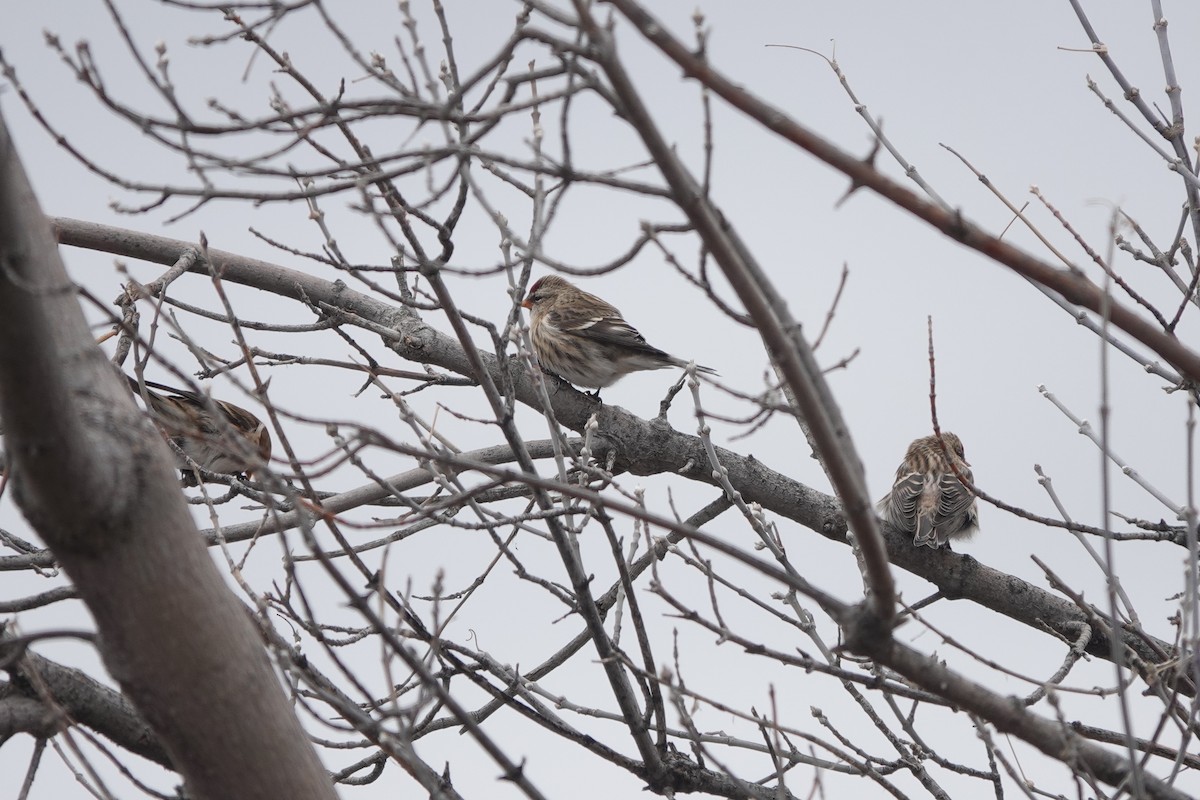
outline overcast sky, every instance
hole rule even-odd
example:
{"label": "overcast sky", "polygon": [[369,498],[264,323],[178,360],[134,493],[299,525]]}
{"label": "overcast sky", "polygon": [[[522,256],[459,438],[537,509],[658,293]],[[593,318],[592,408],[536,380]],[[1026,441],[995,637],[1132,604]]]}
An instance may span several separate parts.
{"label": "overcast sky", "polygon": [[[809,156],[774,139],[716,100],[713,196],[783,293],[812,340],[824,321],[844,264],[850,279],[818,358],[829,366],[858,350],[858,356],[828,377],[865,463],[872,497],[882,496],[909,441],[930,432],[926,316],[935,318],[940,423],[961,435],[979,486],[1013,504],[1054,517],[1032,465],[1043,465],[1075,519],[1100,525],[1099,455],[1073,424],[1037,392],[1042,383],[1082,418],[1098,421],[1100,354],[1098,340],[1019,277],[948,240],[863,190],[843,201],[848,181]],[[711,61],[730,76],[843,148],[866,156],[873,137],[825,60],[784,45],[835,55],[851,86],[897,147],[944,199],[992,233],[1008,227],[1012,215],[943,144],[954,148],[1019,205],[1075,264],[1096,270],[1028,190],[1035,184],[1102,256],[1117,207],[1136,219],[1162,245],[1180,223],[1181,181],[1086,86],[1088,74],[1119,104],[1122,93],[1094,54],[1068,2],[770,2],[705,4]],[[44,44],[42,30],[54,31],[66,47],[86,38],[113,94],[161,113],[99,1],[14,4],[5,14],[0,47],[50,120],[103,169],[139,180],[186,180],[183,166],[101,108]],[[78,164],[35,123],[12,89],[4,89],[0,105],[46,212],[194,240],[202,230],[215,247],[313,270],[253,237],[248,229],[315,251],[322,241],[303,204],[216,203],[171,224],[180,202],[136,216],[117,214],[109,203],[144,204]],[[617,305],[654,345],[718,369],[724,381],[749,391],[761,389],[768,361],[755,335],[720,318],[649,249],[627,270],[579,283]],[[260,57],[247,69],[248,50],[189,47],[189,36],[228,32],[218,14],[196,15],[126,0],[118,2],[148,60],[154,41],[165,42],[181,96],[197,114],[212,95],[249,113],[265,114],[268,82],[286,83]],[[1186,503],[1186,400],[1121,354],[1111,354],[1112,441],[1115,451],[1176,503]],[[1071,537],[984,507],[981,535],[956,550],[1045,587],[1035,554],[1098,598],[1103,582]],[[693,170],[701,169],[702,131],[698,89],[620,24],[617,39],[658,122]],[[601,264],[628,248],[643,209],[600,191],[585,192],[564,208],[548,247],[577,267]],[[1099,34],[1132,83],[1160,108],[1168,109],[1150,3],[1082,1]],[[1182,588],[1181,550],[1166,544],[1137,543],[1118,549],[1118,569],[1150,632],[1173,640],[1168,597]],[[714,425],[717,440],[821,490],[830,490],[795,424],[779,419],[748,441],[728,441],[738,429]],[[462,73],[469,73],[510,34],[516,3],[446,2]],[[287,24],[272,39],[332,95],[340,78],[356,78],[318,31]],[[304,375],[279,371],[273,391],[293,407],[343,418],[364,413],[349,396],[357,382],[314,386]],[[1200,69],[1200,3],[1164,2],[1185,108]],[[393,57],[400,23],[393,3],[362,1],[337,19],[362,49]],[[850,601],[862,588],[848,553],[785,521],[784,536],[793,554],[811,549],[830,591]],[[572,131],[579,164],[599,166],[638,160],[633,140],[606,117]],[[350,208],[357,196],[323,200],[349,260],[384,265],[391,253]],[[604,392],[604,400],[650,418],[674,375],[635,375]],[[499,260],[497,231],[480,216],[457,232],[454,267],[488,268]],[[501,323],[508,306],[503,275],[457,279],[467,310]],[[65,251],[71,275],[108,300],[119,291],[111,257]],[[1129,516],[1174,521],[1159,502],[1114,471],[1113,507]],[[1178,294],[1152,269],[1119,256],[1116,268],[1147,295],[1173,310]],[[581,766],[544,758],[531,755],[534,778],[546,792],[565,791]],[[647,2],[674,33],[690,41],[694,3]],[[1004,641],[1032,641],[1003,623],[973,633],[973,643],[1021,662]],[[456,570],[455,553],[434,549],[413,582],[425,589],[436,567],[468,581],[470,569]],[[466,793],[497,790],[489,763],[476,775],[455,774],[455,784]],[[0,775],[25,770],[27,741],[0,748]],[[77,607],[22,617],[26,631],[50,626],[61,612],[82,625]],[[0,582],[2,600],[46,588],[23,578]],[[1078,683],[1112,684],[1111,665],[1086,665]],[[1028,230],[1015,224],[1005,238],[1051,259]],[[639,788],[626,778],[587,786],[585,797]],[[819,701],[800,685],[786,685],[782,694],[799,709]],[[673,409],[672,422],[683,431],[696,427],[689,400]],[[7,497],[0,524],[29,536]],[[290,308],[247,297],[250,317]],[[907,600],[928,593],[923,580],[901,576]],[[438,38],[424,3],[415,3],[432,49]],[[529,212],[514,202],[502,210],[524,231]],[[1029,662],[1035,672],[1060,656],[1042,639],[1043,657]],[[376,151],[401,145],[407,130],[377,139]],[[746,408],[713,392],[712,407],[742,413]],[[433,736],[421,750],[436,765],[443,743]],[[877,166],[899,179],[904,171],[884,152]],[[1179,335],[1195,344],[1195,322],[1185,317]],[[971,608],[941,610],[947,619],[970,620]],[[159,268],[133,265],[134,275],[149,280]],[[45,650],[86,660],[76,647]],[[694,245],[676,253],[694,269]],[[1200,780],[1184,777],[1181,788],[1200,792]],[[714,681],[725,654],[713,647]],[[543,119],[552,140],[559,121]],[[938,649],[928,634],[917,645]]]}

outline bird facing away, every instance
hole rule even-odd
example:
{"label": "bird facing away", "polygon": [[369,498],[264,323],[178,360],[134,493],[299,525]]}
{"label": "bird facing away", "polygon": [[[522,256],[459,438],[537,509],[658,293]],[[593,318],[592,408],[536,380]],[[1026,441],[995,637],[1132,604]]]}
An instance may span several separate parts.
{"label": "bird facing away", "polygon": [[[598,297],[582,290],[557,275],[547,275],[535,281],[521,305],[531,311],[530,332],[533,349],[542,368],[577,386],[595,389],[598,398],[600,389],[607,387],[631,372],[676,367],[686,367],[688,362],[649,345],[641,334],[625,320],[617,308]],[[716,374],[712,368],[696,366],[698,372]]]}
{"label": "bird facing away", "polygon": [[[978,530],[978,511],[974,495],[955,475],[935,435],[917,439],[911,443],[897,472],[891,491],[877,503],[877,509],[883,518],[901,530],[914,535],[913,545],[936,548],[947,544],[951,538],[967,538]],[[942,435],[948,453],[962,476],[973,483],[973,475],[965,458],[964,448],[959,436],[945,431]]]}
{"label": "bird facing away", "polygon": [[[244,474],[248,477],[268,462],[273,448],[269,430],[260,419],[248,411],[231,403],[203,397],[195,393],[144,380],[144,387],[134,376],[125,375],[134,394],[144,400],[165,437],[197,464],[210,472],[235,475]],[[194,486],[195,474],[191,465],[176,452],[176,462],[186,481]],[[215,418],[209,407],[215,407],[221,414],[221,419]],[[150,387],[170,393],[166,395],[153,391]]]}

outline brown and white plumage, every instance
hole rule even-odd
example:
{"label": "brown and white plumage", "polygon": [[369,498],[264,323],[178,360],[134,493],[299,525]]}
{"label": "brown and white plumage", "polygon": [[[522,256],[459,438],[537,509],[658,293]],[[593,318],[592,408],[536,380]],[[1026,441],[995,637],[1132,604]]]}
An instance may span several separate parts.
{"label": "brown and white plumage", "polygon": [[[531,311],[530,334],[533,348],[542,367],[575,385],[598,390],[611,385],[624,376],[635,371],[687,366],[688,362],[649,345],[641,334],[625,320],[617,308],[598,297],[582,290],[557,275],[548,275],[533,283],[521,305]],[[711,367],[696,366],[697,371],[715,375]]]}
{"label": "brown and white plumage", "polygon": [[[266,425],[254,414],[231,403],[201,396],[195,393],[148,381],[142,382],[130,375],[126,376],[133,393],[147,403],[154,419],[166,438],[201,467],[213,473],[250,475],[268,462],[272,449],[272,441]],[[185,479],[194,477],[192,465],[177,455],[177,465],[184,474]],[[215,407],[221,414],[220,418],[214,417],[210,407]],[[170,394],[161,394],[154,388]]]}
{"label": "brown and white plumage", "polygon": [[[935,548],[947,544],[951,538],[967,538],[978,530],[978,512],[975,496],[955,475],[935,435],[912,441],[896,474],[892,489],[876,506],[883,518],[898,528],[914,535],[914,545]],[[967,481],[973,482],[973,475],[966,460],[963,445],[959,437],[953,433],[943,432],[943,440],[957,469]]]}

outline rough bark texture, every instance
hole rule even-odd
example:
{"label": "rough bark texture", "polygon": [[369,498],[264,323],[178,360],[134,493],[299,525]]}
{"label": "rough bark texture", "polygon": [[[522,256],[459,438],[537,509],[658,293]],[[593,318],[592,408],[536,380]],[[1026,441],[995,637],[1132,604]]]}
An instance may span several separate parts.
{"label": "rough bark texture", "polygon": [[16,497],[22,509],[76,585],[97,623],[106,665],[155,732],[195,798],[334,798],[327,776],[285,698],[248,617],[222,581],[190,519],[165,445],[135,406],[92,339],[58,252],[49,223],[43,216],[5,127],[0,121],[0,406]]}

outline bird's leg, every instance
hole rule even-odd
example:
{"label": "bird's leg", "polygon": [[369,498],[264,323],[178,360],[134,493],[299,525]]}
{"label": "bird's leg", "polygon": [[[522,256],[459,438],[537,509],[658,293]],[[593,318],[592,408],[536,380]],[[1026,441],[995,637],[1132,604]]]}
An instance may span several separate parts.
{"label": "bird's leg", "polygon": [[577,387],[564,377],[550,370],[543,367],[543,373],[551,375],[563,384],[579,391],[589,397],[601,402],[603,402],[600,397],[600,390],[598,387],[593,391],[587,391],[579,387]]}
{"label": "bird's leg", "polygon": [[564,377],[543,366],[541,368],[543,374],[551,376],[561,383],[574,388],[574,385]]}

